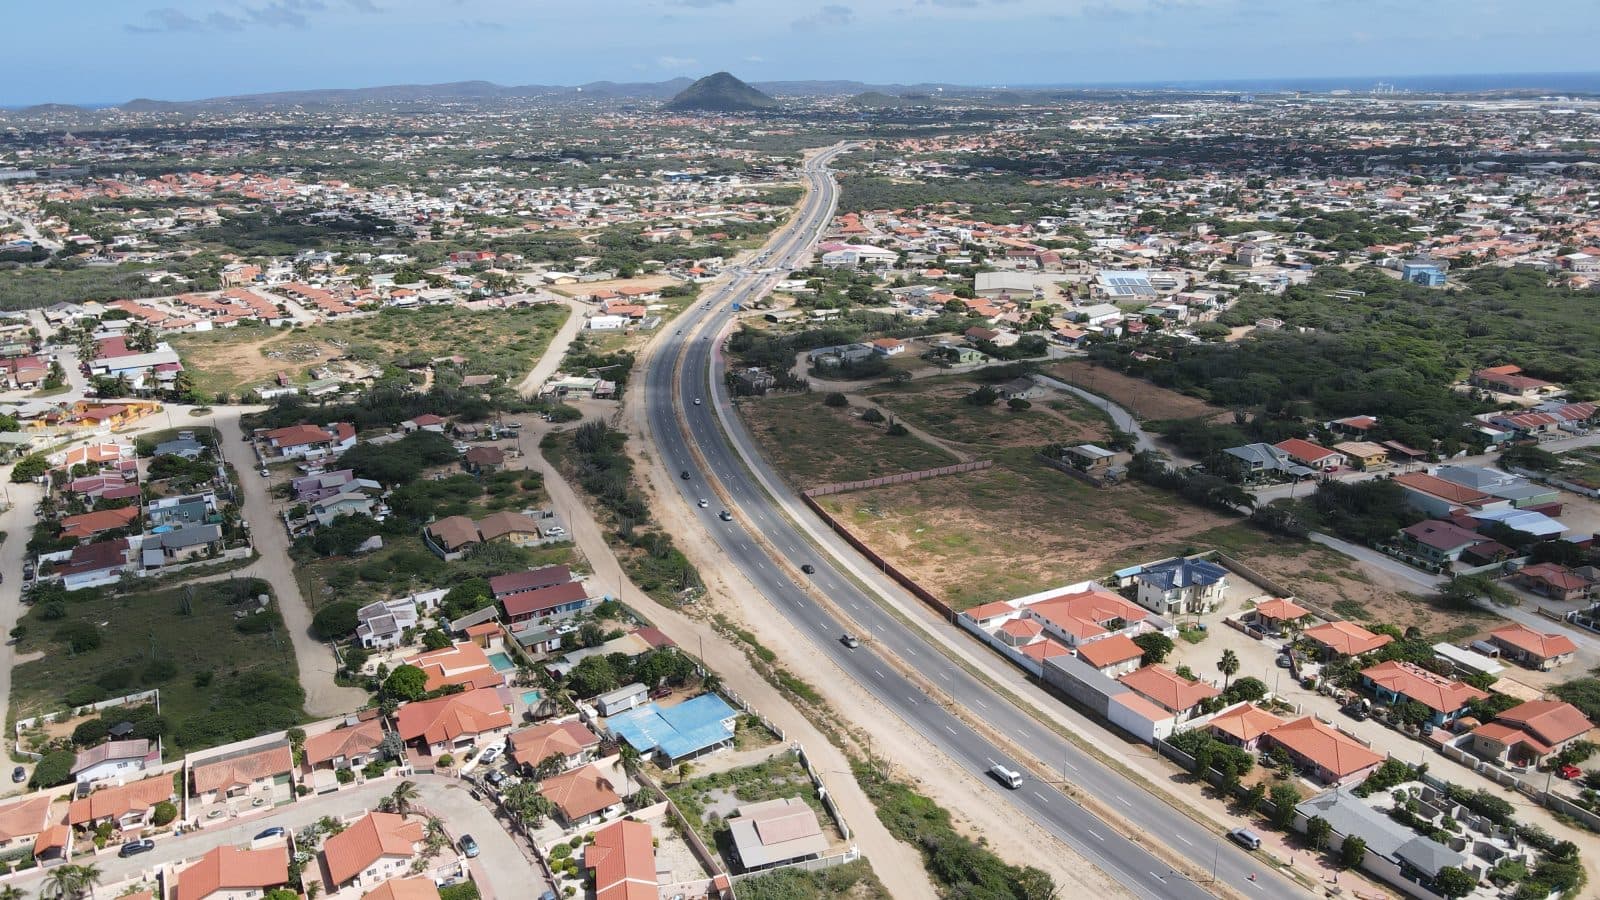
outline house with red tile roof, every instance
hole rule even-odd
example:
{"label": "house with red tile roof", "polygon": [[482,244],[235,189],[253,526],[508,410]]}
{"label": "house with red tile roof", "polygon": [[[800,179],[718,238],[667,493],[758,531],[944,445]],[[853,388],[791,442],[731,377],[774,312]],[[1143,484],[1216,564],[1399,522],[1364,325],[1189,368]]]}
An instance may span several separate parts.
{"label": "house with red tile roof", "polygon": [[544,780],[539,784],[539,793],[552,802],[566,827],[580,827],[620,813],[627,807],[624,800],[617,792],[609,778],[594,765],[588,765]]}
{"label": "house with red tile roof", "polygon": [[1411,663],[1398,660],[1390,660],[1361,671],[1361,682],[1381,703],[1396,704],[1410,701],[1422,704],[1430,711],[1429,722],[1437,726],[1446,726],[1466,713],[1470,701],[1487,699],[1487,693],[1465,683],[1429,671]]}
{"label": "house with red tile roof", "polygon": [[1567,703],[1548,700],[1535,700],[1522,703],[1502,713],[1469,733],[1468,749],[1481,757],[1506,764],[1525,766],[1538,766],[1579,740],[1585,739],[1594,726],[1576,707]]}
{"label": "house with red tile roof", "polygon": [[1429,519],[1400,529],[1407,550],[1433,563],[1441,564],[1458,560],[1463,553],[1487,540],[1476,532],[1448,521]]}
{"label": "house with red tile roof", "polygon": [[330,892],[350,887],[367,890],[388,879],[403,875],[419,852],[425,838],[425,822],[420,818],[409,818],[395,813],[369,812],[340,832],[325,838],[321,851],[322,862]]}
{"label": "house with red tile roof", "polygon": [[396,716],[396,730],[403,741],[416,747],[427,755],[432,756],[503,736],[510,731],[513,723],[496,690],[485,689],[447,695],[435,699],[408,703],[400,708]]}
{"label": "house with red tile roof", "polygon": [[1135,671],[1116,679],[1122,684],[1174,716],[1176,722],[1180,723],[1194,716],[1203,701],[1219,695],[1221,691],[1214,686],[1203,681],[1186,679],[1170,669],[1157,665],[1152,665]]}
{"label": "house with red tile roof", "polygon": [[1298,770],[1323,784],[1344,785],[1360,781],[1384,762],[1384,757],[1346,734],[1309,715],[1274,728],[1261,739],[1267,747],[1282,747]]}
{"label": "house with red tile roof", "polygon": [[1139,669],[1144,651],[1126,635],[1121,633],[1079,645],[1076,652],[1078,657],[1103,674],[1114,679]]}
{"label": "house with red tile roof", "polygon": [[1091,586],[1083,589],[1057,594],[1032,602],[1024,602],[1022,609],[1025,616],[1039,623],[1044,632],[1072,647],[1079,643],[1126,630],[1138,633],[1140,624],[1150,617],[1150,612],[1099,586]]}
{"label": "house with red tile roof", "polygon": [[1583,599],[1589,592],[1591,585],[1587,579],[1566,567],[1554,562],[1544,562],[1526,566],[1516,572],[1514,578],[1521,585],[1536,593],[1552,599],[1567,602]]}
{"label": "house with red tile roof", "polygon": [[32,846],[39,835],[50,827],[50,812],[54,798],[41,794],[36,794],[23,799],[0,806],[0,849],[9,850],[18,847]]}
{"label": "house with red tile roof", "polygon": [[583,851],[583,863],[592,873],[595,900],[658,900],[658,885],[654,843],[651,827],[643,822],[623,819],[595,831]]}
{"label": "house with red tile roof", "polygon": [[76,515],[68,516],[60,520],[62,537],[82,540],[93,537],[102,533],[133,526],[140,518],[140,509],[136,506],[91,511]]}
{"label": "house with red tile roof", "polygon": [[1343,454],[1299,438],[1290,438],[1273,445],[1284,452],[1294,461],[1316,470],[1323,471],[1347,465],[1349,459]]}
{"label": "house with red tile roof", "polygon": [[385,733],[380,719],[372,718],[350,726],[307,737],[303,745],[303,765],[312,770],[323,768],[334,770],[359,768],[377,758]]}
{"label": "house with red tile roof", "polygon": [[260,438],[270,452],[279,457],[287,459],[307,458],[312,459],[331,454],[338,455],[356,444],[356,434],[353,424],[339,422],[324,426],[301,424],[270,430],[260,434]]}
{"label": "house with red tile roof", "polygon": [[1205,727],[1216,737],[1224,742],[1248,750],[1256,750],[1263,738],[1275,729],[1285,724],[1285,720],[1248,702],[1242,702],[1218,713],[1207,722]]}
{"label": "house with red tile roof", "polygon": [[362,896],[361,900],[441,900],[438,888],[430,877],[408,877],[406,878],[394,878],[383,882]]}
{"label": "house with red tile roof", "polygon": [[439,650],[429,651],[405,658],[404,663],[422,669],[427,676],[427,691],[434,691],[450,685],[459,685],[470,688],[491,689],[505,685],[505,676],[495,669],[483,647],[471,641],[464,641]]}
{"label": "house with red tile roof", "polygon": [[1291,626],[1302,621],[1312,614],[1309,610],[1286,598],[1274,598],[1257,604],[1252,612],[1254,620],[1261,625],[1271,634],[1278,634],[1287,626]]}
{"label": "house with red tile roof", "polygon": [[1422,472],[1411,472],[1395,476],[1392,481],[1401,487],[1408,505],[1431,517],[1443,518],[1460,509],[1484,511],[1510,508],[1510,501],[1499,498],[1478,490]]}
{"label": "house with red tile roof", "polygon": [[190,766],[191,795],[205,803],[255,793],[268,794],[278,779],[290,780],[293,766],[292,749],[287,740],[266,747],[237,753]]}
{"label": "house with red tile roof", "polygon": [[1574,657],[1577,648],[1572,638],[1564,634],[1539,632],[1520,623],[1514,623],[1489,632],[1488,641],[1501,650],[1502,656],[1529,668],[1546,671],[1571,661]]}
{"label": "house with red tile roof", "polygon": [[1522,374],[1523,370],[1517,365],[1504,365],[1477,370],[1472,373],[1469,384],[1496,393],[1523,400],[1530,400],[1561,391],[1559,385]]}
{"label": "house with red tile roof", "polygon": [[509,738],[510,757],[517,765],[530,772],[551,756],[561,757],[563,771],[589,762],[600,743],[599,737],[584,722],[573,720],[541,724],[512,733]]}
{"label": "house with red tile roof", "polygon": [[259,900],[265,892],[288,884],[288,848],[284,845],[255,850],[244,850],[225,845],[213,848],[197,862],[177,872],[177,887],[172,894],[173,900]]}
{"label": "house with red tile roof", "polygon": [[1361,655],[1380,648],[1392,642],[1394,638],[1387,634],[1376,634],[1354,623],[1341,620],[1313,626],[1304,630],[1300,636],[1322,647],[1322,657],[1327,660]]}
{"label": "house with red tile roof", "polygon": [[72,801],[68,810],[67,823],[76,827],[92,828],[101,822],[109,821],[121,830],[132,831],[149,824],[156,805],[163,802],[175,802],[177,798],[172,779],[168,774],[144,779],[126,784],[99,788]]}

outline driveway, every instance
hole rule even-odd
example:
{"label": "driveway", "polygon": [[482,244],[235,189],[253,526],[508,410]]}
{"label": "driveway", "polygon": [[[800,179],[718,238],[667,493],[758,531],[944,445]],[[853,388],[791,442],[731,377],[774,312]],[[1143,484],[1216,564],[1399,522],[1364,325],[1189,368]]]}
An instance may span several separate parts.
{"label": "driveway", "polygon": [[571,343],[583,325],[585,307],[577,300],[565,299],[560,302],[568,309],[567,319],[558,330],[551,343],[518,387],[518,392],[525,397],[532,397],[541,385],[558,371]]}
{"label": "driveway", "polygon": [[[103,873],[101,881],[107,885],[140,876],[160,864],[194,858],[218,846],[243,844],[268,827],[281,826],[293,833],[325,816],[343,817],[357,815],[376,807],[382,797],[392,792],[401,779],[385,777],[338,793],[308,798],[236,824],[173,837],[158,838],[154,851],[125,860],[111,852],[101,854],[93,860]],[[431,775],[419,775],[412,778],[418,787],[420,808],[441,819],[452,838],[471,833],[483,851],[471,862],[474,878],[489,886],[484,897],[531,897],[549,889],[537,866],[499,824],[487,806],[471,797],[464,784],[454,779]],[[30,892],[44,879],[45,871],[36,869],[14,879],[12,883]]]}

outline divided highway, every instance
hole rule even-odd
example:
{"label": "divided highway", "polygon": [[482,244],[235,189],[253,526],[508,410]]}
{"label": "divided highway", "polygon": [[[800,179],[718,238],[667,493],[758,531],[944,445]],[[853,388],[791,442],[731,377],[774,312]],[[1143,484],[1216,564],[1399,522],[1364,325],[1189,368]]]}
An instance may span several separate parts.
{"label": "divided highway", "polygon": [[[758,266],[775,267],[764,272],[741,271],[684,314],[652,354],[642,384],[651,439],[668,470],[688,470],[691,479],[675,479],[679,491],[721,548],[774,607],[860,686],[957,763],[984,780],[996,796],[1051,832],[1138,896],[1180,898],[1209,896],[1215,886],[1190,880],[1068,798],[1052,782],[1027,776],[1020,789],[1006,789],[983,774],[996,763],[1021,771],[1029,769],[941,704],[957,703],[1048,765],[1050,770],[1120,813],[1125,825],[1191,860],[1192,868],[1248,897],[1299,897],[1308,892],[1077,748],[947,659],[917,631],[889,614],[817,552],[748,473],[719,425],[714,405],[727,402],[716,364],[715,332],[736,302],[746,306],[805,256],[834,211],[837,187],[826,167],[848,145],[837,145],[811,159],[804,171],[811,188],[796,218],[773,238]],[[845,647],[839,639],[847,629],[786,574],[803,562],[815,565],[814,585],[851,616],[865,641],[857,650]],[[882,647],[937,687],[932,697],[878,655]],[[789,557],[790,570],[779,564],[752,535],[752,530]],[[721,501],[710,486],[714,479],[731,503],[732,521],[720,520]],[[705,472],[685,440],[685,430],[710,469]],[[706,509],[696,507],[701,497],[712,500]],[[681,384],[673,377],[681,364]]]}

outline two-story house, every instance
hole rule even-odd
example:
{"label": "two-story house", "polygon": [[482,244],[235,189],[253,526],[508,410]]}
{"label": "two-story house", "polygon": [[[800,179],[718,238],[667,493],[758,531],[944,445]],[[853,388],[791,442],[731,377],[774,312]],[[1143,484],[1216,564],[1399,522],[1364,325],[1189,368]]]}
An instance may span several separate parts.
{"label": "two-story house", "polygon": [[1176,558],[1144,566],[1134,577],[1136,588],[1136,600],[1140,606],[1164,616],[1180,614],[1203,614],[1212,611],[1223,598],[1227,587],[1227,570],[1209,560],[1189,558]]}
{"label": "two-story house", "polygon": [[404,875],[421,848],[425,838],[425,822],[419,818],[413,819],[394,813],[370,812],[336,834],[324,839],[321,856],[330,891],[351,887],[367,891],[388,879]]}

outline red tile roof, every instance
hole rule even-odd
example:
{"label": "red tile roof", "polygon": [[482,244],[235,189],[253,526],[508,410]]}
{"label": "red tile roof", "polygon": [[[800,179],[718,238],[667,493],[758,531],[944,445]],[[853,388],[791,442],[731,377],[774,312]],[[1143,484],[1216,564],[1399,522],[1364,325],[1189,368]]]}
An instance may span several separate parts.
{"label": "red tile roof", "polygon": [[1308,464],[1313,464],[1328,457],[1336,455],[1336,452],[1299,438],[1292,438],[1281,441],[1274,445],[1278,449],[1282,450],[1295,460]]}
{"label": "red tile roof", "polygon": [[1488,694],[1470,685],[1432,673],[1413,664],[1397,660],[1391,660],[1366,669],[1361,674],[1374,684],[1423,704],[1438,712],[1452,713],[1460,709],[1473,699],[1487,699]]}
{"label": "red tile roof", "polygon": [[1570,637],[1557,633],[1542,633],[1518,623],[1490,631],[1491,639],[1511,646],[1541,660],[1575,652],[1577,648],[1574,641]]}
{"label": "red tile roof", "polygon": [[1382,647],[1393,641],[1393,637],[1386,634],[1375,634],[1354,623],[1346,621],[1336,621],[1315,626],[1304,631],[1301,635],[1328,647],[1336,653],[1346,656],[1360,655]]}
{"label": "red tile roof", "polygon": [[1569,703],[1547,700],[1526,701],[1496,716],[1496,722],[1515,726],[1534,735],[1542,741],[1552,746],[1586,735],[1593,727],[1591,722],[1575,707]]}
{"label": "red tile roof", "polygon": [[200,900],[220,891],[229,890],[263,890],[288,883],[288,853],[286,845],[256,850],[243,850],[230,846],[219,846],[206,853],[198,862],[179,872],[174,900]]}
{"label": "red tile roof", "polygon": [[410,741],[421,738],[431,745],[453,740],[463,735],[475,735],[510,727],[513,721],[494,690],[469,690],[463,693],[449,695],[435,699],[407,704],[397,712],[397,731],[403,740]]}
{"label": "red tile roof", "polygon": [[1130,638],[1122,633],[1110,637],[1085,643],[1078,647],[1077,655],[1095,668],[1100,669],[1143,656],[1143,650]]}
{"label": "red tile roof", "polygon": [[595,900],[656,900],[658,891],[651,826],[642,822],[622,820],[595,831],[592,842],[584,850],[584,865],[593,870]]}
{"label": "red tile roof", "polygon": [[376,718],[350,727],[340,728],[323,734],[307,737],[304,744],[303,751],[306,763],[312,765],[330,761],[339,757],[349,758],[369,753],[381,744],[384,734],[381,724]]}
{"label": "red tile roof", "polygon": [[1103,625],[1117,618],[1129,623],[1142,621],[1149,616],[1148,611],[1114,594],[1096,589],[1055,596],[1026,606],[1026,611],[1079,640],[1105,634],[1108,629]]}
{"label": "red tile roof", "polygon": [[1191,709],[1205,699],[1219,695],[1221,690],[1203,681],[1191,681],[1161,666],[1149,666],[1122,676],[1119,680],[1122,684],[1172,712],[1181,712]]}
{"label": "red tile roof", "polygon": [[1212,718],[1208,723],[1209,728],[1222,732],[1242,742],[1249,743],[1257,740],[1264,735],[1285,724],[1286,720],[1246,702]]}
{"label": "red tile roof", "polygon": [[438,889],[431,878],[421,877],[389,879],[364,895],[360,900],[439,900],[440,896]]}
{"label": "red tile roof", "polygon": [[216,791],[225,791],[235,787],[246,787],[259,780],[291,772],[293,767],[292,754],[290,745],[286,742],[279,745],[241,756],[195,766],[190,770],[195,791],[200,794]]}
{"label": "red tile roof", "polygon": [[549,778],[540,783],[539,792],[553,803],[570,822],[601,811],[621,802],[621,798],[596,766],[587,765],[578,769]]}
{"label": "red tile roof", "polygon": [[395,856],[409,859],[426,836],[422,819],[408,819],[398,814],[371,811],[341,832],[324,839],[322,853],[334,886],[343,885],[384,857]]}
{"label": "red tile roof", "polygon": [[102,788],[94,791],[87,796],[71,801],[67,817],[68,824],[77,825],[108,818],[120,818],[130,812],[142,812],[163,801],[171,801],[176,794],[171,776],[157,776],[119,786]]}
{"label": "red tile roof", "polygon": [[1310,716],[1306,716],[1275,728],[1269,734],[1270,739],[1333,774],[1335,778],[1341,779],[1377,765],[1383,761],[1383,757],[1344,734]]}

